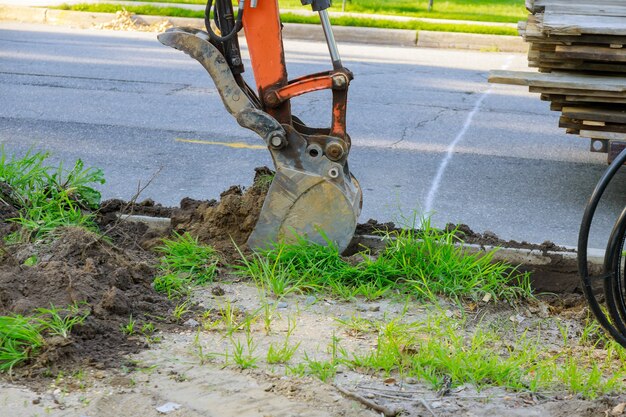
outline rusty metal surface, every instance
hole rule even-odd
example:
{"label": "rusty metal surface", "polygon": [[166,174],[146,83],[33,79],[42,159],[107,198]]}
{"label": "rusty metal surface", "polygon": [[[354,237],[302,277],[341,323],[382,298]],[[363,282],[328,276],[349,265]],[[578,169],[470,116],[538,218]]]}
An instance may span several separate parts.
{"label": "rusty metal surface", "polygon": [[274,88],[267,90],[263,98],[266,105],[273,107],[277,106],[286,101],[298,96],[308,93],[325,89],[342,90],[347,89],[352,78],[352,74],[344,68],[343,69],[312,74],[297,78],[289,81],[287,85],[278,88]]}
{"label": "rusty metal surface", "polygon": [[609,163],[613,162],[621,152],[625,149],[626,149],[626,141],[612,140],[610,140],[608,146],[609,150],[608,151],[608,161]]}

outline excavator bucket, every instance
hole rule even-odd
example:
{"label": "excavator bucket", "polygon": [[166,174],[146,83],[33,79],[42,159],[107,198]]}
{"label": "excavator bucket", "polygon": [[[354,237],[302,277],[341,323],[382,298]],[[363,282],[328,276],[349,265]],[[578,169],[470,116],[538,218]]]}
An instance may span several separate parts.
{"label": "excavator bucket", "polygon": [[247,241],[250,248],[267,247],[280,240],[294,241],[299,235],[319,244],[334,244],[341,252],[347,247],[354,233],[362,204],[362,194],[360,186],[348,169],[347,158],[349,147],[344,141],[328,135],[329,131],[302,128],[298,129],[290,124],[281,124],[271,115],[259,108],[246,85],[241,80],[237,81],[222,53],[210,42],[207,32],[192,28],[173,28],[157,36],[161,43],[182,51],[194,58],[205,68],[212,78],[227,110],[233,115],[240,125],[255,132],[264,139],[272,156],[276,172],[263,205],[258,222]]}
{"label": "excavator bucket", "polygon": [[321,152],[316,152],[316,147],[309,145],[303,137],[292,131],[288,136],[288,143],[286,147],[277,151],[271,150],[276,166],[276,174],[269,189],[256,226],[248,240],[248,247],[265,247],[278,240],[292,241],[303,235],[309,240],[321,244],[333,243],[341,252],[348,246],[355,230],[362,203],[362,192],[357,180],[350,174],[346,160],[341,163],[331,161]]}
{"label": "excavator bucket", "polygon": [[248,247],[263,247],[278,239],[288,241],[293,240],[298,236],[304,236],[315,243],[326,244],[331,241],[342,251],[348,246],[355,230],[360,209],[360,190],[354,177],[342,180],[345,184],[338,184],[323,177],[306,172],[284,169],[278,171],[266,198],[257,224],[248,240]]}

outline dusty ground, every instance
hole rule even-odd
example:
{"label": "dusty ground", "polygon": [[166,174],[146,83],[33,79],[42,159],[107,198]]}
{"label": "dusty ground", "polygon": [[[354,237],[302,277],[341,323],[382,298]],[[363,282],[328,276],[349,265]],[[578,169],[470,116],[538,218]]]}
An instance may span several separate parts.
{"label": "dusty ground", "polygon": [[[189,231],[215,246],[229,259],[235,255],[230,238],[243,245],[263,201],[263,189],[233,187],[222,194],[221,202],[184,201],[179,209],[170,210],[149,202],[131,207],[122,202],[110,202],[100,215],[99,225],[111,240],[80,230],[66,229],[54,243],[6,247],[0,265],[0,313],[28,313],[52,303],[58,306],[79,302],[90,314],[85,324],[76,328],[68,342],[61,344],[49,343],[42,357],[0,378],[0,416],[217,416],[286,417],[303,416],[377,416],[381,415],[339,391],[346,390],[390,409],[402,409],[407,416],[602,416],[626,399],[620,395],[589,401],[559,392],[536,395],[491,388],[478,392],[474,387],[462,385],[443,395],[411,378],[357,373],[341,365],[334,380],[324,383],[310,376],[294,376],[285,365],[268,365],[266,355],[270,344],[280,344],[291,330],[289,344],[300,344],[289,366],[295,367],[307,357],[322,361],[329,359],[333,340],[348,352],[366,352],[376,347],[376,333],[356,332],[340,322],[356,318],[380,321],[401,317],[407,321],[422,319],[427,311],[425,304],[395,300],[341,302],[313,294],[294,294],[280,300],[268,298],[254,286],[231,275],[225,267],[217,283],[194,291],[194,307],[177,319],[173,316],[174,304],[151,289],[158,255],[149,250],[159,242],[159,236],[142,225],[118,221],[115,212],[121,210],[171,217],[175,231]],[[541,327],[546,349],[558,344],[561,335],[557,324],[578,333],[586,311],[583,298],[570,292],[512,306],[485,303],[465,309],[470,321],[509,326],[514,320],[530,333]],[[234,363],[235,345],[248,339],[252,341],[255,368],[242,370]],[[139,323],[155,323],[157,332],[149,336],[125,336],[120,329],[132,315]],[[228,336],[227,309],[237,323],[250,316],[248,333],[239,329]],[[39,261],[35,266],[25,267],[23,261],[35,253]],[[454,316],[459,307],[442,301]],[[13,230],[7,224],[1,230]]]}
{"label": "dusty ground", "polygon": [[[318,359],[329,358],[328,347],[334,337],[339,337],[341,346],[349,350],[362,351],[375,347],[374,334],[353,334],[336,320],[356,316],[371,319],[393,318],[402,314],[405,304],[387,300],[370,303],[344,303],[298,295],[274,305],[271,333],[267,336],[261,319],[255,321],[251,328],[256,347],[254,354],[259,357],[257,369],[241,370],[233,364],[226,366],[224,357],[210,353],[233,352],[232,341],[220,331],[199,331],[193,320],[173,331],[158,332],[161,342],[152,344],[149,349],[129,356],[126,365],[102,370],[85,367],[81,373],[58,374],[47,379],[47,383],[35,390],[25,387],[20,379],[11,384],[7,379],[1,384],[0,415],[21,417],[36,415],[69,416],[160,416],[157,408],[173,402],[180,408],[167,414],[173,416],[275,416],[376,416],[380,415],[345,397],[334,387],[311,377],[286,376],[284,365],[267,365],[265,357],[269,344],[282,342],[289,326],[296,326],[290,341],[301,344],[292,364],[302,360],[304,352]],[[613,397],[589,401],[561,393],[550,393],[540,396],[494,388],[478,392],[471,386],[460,386],[441,398],[437,392],[414,380],[362,374],[341,367],[334,380],[335,384],[391,408],[399,407],[412,416],[602,416],[625,398]],[[207,309],[221,309],[228,303],[240,311],[251,312],[263,307],[257,289],[247,283],[219,283],[224,294],[211,288],[199,290],[194,299]],[[512,310],[508,308],[487,312],[492,320],[515,314],[527,317],[529,328],[534,320],[541,320],[531,305]],[[583,308],[578,297],[561,304],[559,320],[580,316]],[[424,307],[414,303],[404,316],[408,321],[423,315]],[[237,340],[244,340],[243,331],[233,334]],[[545,332],[558,340],[558,330]],[[567,325],[576,326],[574,319]]]}

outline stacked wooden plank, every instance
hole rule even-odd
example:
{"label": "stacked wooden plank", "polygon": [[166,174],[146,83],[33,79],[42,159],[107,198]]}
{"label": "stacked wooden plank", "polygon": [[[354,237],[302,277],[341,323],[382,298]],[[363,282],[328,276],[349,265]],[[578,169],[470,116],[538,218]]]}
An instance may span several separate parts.
{"label": "stacked wooden plank", "polygon": [[591,151],[609,152],[609,162],[626,144],[626,0],[526,0],[526,6],[530,13],[528,20],[519,24],[519,32],[530,45],[528,58],[530,67],[538,68],[538,72],[491,71],[489,82],[528,85],[531,92],[541,93],[541,100],[551,101],[551,110],[561,111],[560,125],[569,133],[592,139]]}

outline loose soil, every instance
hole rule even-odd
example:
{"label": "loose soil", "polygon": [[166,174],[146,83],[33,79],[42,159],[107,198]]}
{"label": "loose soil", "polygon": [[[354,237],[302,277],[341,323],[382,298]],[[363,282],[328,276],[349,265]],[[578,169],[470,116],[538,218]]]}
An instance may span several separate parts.
{"label": "loose soil", "polygon": [[[97,235],[80,228],[69,228],[59,231],[59,235],[52,243],[29,244],[6,248],[0,266],[0,314],[16,313],[25,315],[36,312],[36,308],[48,308],[52,305],[59,308],[76,304],[89,315],[83,324],[74,327],[71,340],[49,339],[42,355],[38,356],[35,362],[16,370],[19,375],[31,378],[50,373],[56,374],[59,370],[78,369],[85,366],[104,368],[121,365],[126,360],[124,355],[139,351],[146,343],[140,339],[128,338],[121,333],[120,327],[129,321],[130,315],[140,323],[153,316],[167,316],[173,305],[167,298],[152,291],[151,283],[154,278],[156,258],[153,254],[142,250],[121,249]],[[24,260],[34,255],[39,260],[35,266],[24,266]]]}
{"label": "loose soil", "polygon": [[[472,230],[468,225],[462,224],[457,225],[449,223],[444,229],[447,231],[455,231],[458,238],[468,244],[478,245],[486,247],[502,247],[516,249],[538,250],[543,252],[552,251],[565,251],[569,250],[550,241],[546,241],[540,244],[535,244],[524,241],[520,242],[513,240],[504,240],[500,238],[494,233],[490,231],[486,231],[483,233],[479,233]],[[383,235],[390,232],[399,231],[403,229],[392,222],[381,223],[374,219],[370,219],[364,223],[357,225],[356,235]]]}
{"label": "loose soil", "polygon": [[[191,233],[201,241],[216,246],[228,263],[237,258],[236,245],[243,248],[261,210],[267,187],[257,183],[250,188],[232,187],[222,194],[219,202],[184,199],[178,208],[162,207],[150,201],[134,204],[116,200],[104,202],[98,216],[98,225],[107,238],[76,228],[63,229],[52,242],[4,246],[0,260],[0,314],[30,314],[40,307],[63,307],[77,302],[89,315],[83,324],[75,327],[69,340],[50,339],[40,357],[0,379],[0,415],[17,417],[34,415],[71,416],[161,416],[157,408],[171,401],[180,407],[166,414],[173,416],[349,416],[376,416],[381,415],[340,393],[336,388],[309,377],[285,376],[285,365],[268,365],[264,359],[270,344],[283,341],[291,319],[298,324],[290,341],[301,344],[294,363],[304,360],[302,352],[327,359],[329,342],[337,335],[346,349],[363,350],[376,348],[376,335],[351,333],[336,322],[356,315],[374,320],[397,316],[406,306],[397,300],[339,302],[316,295],[293,295],[273,304],[273,330],[267,335],[260,320],[251,327],[259,358],[258,369],[242,371],[231,365],[224,368],[223,352],[232,350],[232,340],[219,331],[198,331],[201,311],[208,311],[211,318],[218,317],[228,305],[242,317],[259,310],[265,301],[254,286],[230,276],[224,268],[216,284],[194,290],[195,307],[178,321],[173,318],[174,303],[153,290],[151,283],[157,273],[158,254],[152,250],[164,235],[143,224],[119,219],[118,212],[171,218],[171,231]],[[370,400],[405,409],[408,416],[487,415],[528,416],[597,416],[621,402],[617,396],[588,401],[558,393],[545,396],[514,393],[496,388],[478,392],[471,385],[459,387],[443,397],[419,382],[358,373],[342,368],[333,382]],[[522,317],[529,328],[548,317],[556,317],[576,332],[587,313],[584,299],[568,286],[565,294],[547,297],[532,303],[494,308],[483,304],[474,313],[477,321],[510,322],[509,317]],[[151,340],[137,336],[126,337],[120,329],[131,317],[139,323],[153,323],[157,329]],[[5,235],[16,228],[5,220],[16,215],[10,204],[0,205],[0,234]],[[395,229],[395,225],[370,221],[356,229],[360,235]],[[458,229],[474,243],[494,241],[463,226]],[[406,316],[410,318],[423,314],[423,305],[412,303]],[[568,266],[557,271],[575,280],[575,271]],[[265,168],[257,169],[255,180],[272,173]],[[24,266],[24,261],[35,254],[36,266]],[[546,252],[560,249],[546,243],[539,245]],[[551,280],[548,266],[543,279]],[[243,341],[241,332],[236,332],[234,338]],[[561,337],[555,327],[552,338]]]}
{"label": "loose soil", "polygon": [[266,167],[255,168],[255,175],[252,187],[245,189],[240,186],[233,186],[221,193],[219,203],[215,200],[207,201],[199,201],[186,198],[181,201],[180,209],[173,209],[171,218],[173,230],[178,233],[188,232],[197,237],[200,242],[211,244],[224,256],[229,260],[237,259],[239,255],[237,249],[245,250],[245,244],[257,221],[268,189],[268,184],[262,183],[261,178],[273,175],[273,171]]}

